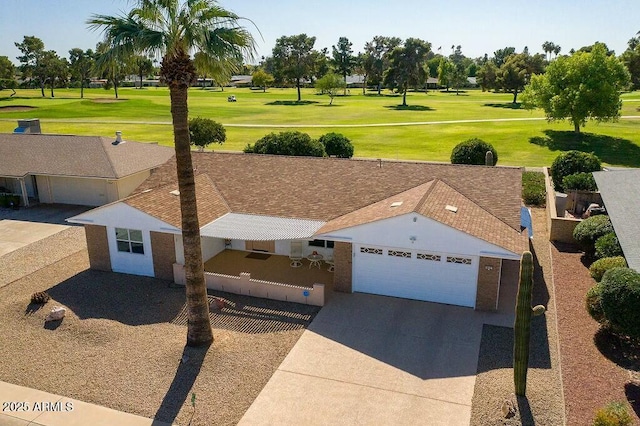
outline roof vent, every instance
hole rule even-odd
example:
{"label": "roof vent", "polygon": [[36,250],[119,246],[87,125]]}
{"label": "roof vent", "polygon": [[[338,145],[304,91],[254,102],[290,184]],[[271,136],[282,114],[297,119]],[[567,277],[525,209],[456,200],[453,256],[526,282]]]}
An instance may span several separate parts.
{"label": "roof vent", "polygon": [[170,195],[171,194],[175,196],[179,196],[180,195],[180,191],[178,190],[172,190],[174,191],[170,191]]}
{"label": "roof vent", "polygon": [[393,208],[401,206],[403,203],[403,201],[396,201],[398,202],[394,202],[389,206]]}
{"label": "roof vent", "polygon": [[453,213],[457,213],[458,209],[456,206],[447,205],[446,204],[445,209]]}
{"label": "roof vent", "polygon": [[116,131],[116,138],[114,142],[112,142],[112,145],[118,145],[124,142],[122,138],[122,132],[120,131]]}

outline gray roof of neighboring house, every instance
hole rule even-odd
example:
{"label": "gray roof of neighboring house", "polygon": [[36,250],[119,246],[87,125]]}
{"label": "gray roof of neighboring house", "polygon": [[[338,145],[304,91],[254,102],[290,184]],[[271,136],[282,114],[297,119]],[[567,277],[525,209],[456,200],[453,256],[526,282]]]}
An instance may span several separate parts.
{"label": "gray roof of neighboring house", "polygon": [[174,155],[174,149],[155,144],[126,141],[114,145],[115,138],[88,136],[36,134],[0,134],[0,176],[11,177],[22,177],[28,174],[35,175],[49,175],[116,179],[160,166]]}
{"label": "gray roof of neighboring house", "polygon": [[593,174],[604,203],[611,220],[629,267],[640,272],[640,169],[632,169],[622,170],[618,169],[614,171],[593,172]]}

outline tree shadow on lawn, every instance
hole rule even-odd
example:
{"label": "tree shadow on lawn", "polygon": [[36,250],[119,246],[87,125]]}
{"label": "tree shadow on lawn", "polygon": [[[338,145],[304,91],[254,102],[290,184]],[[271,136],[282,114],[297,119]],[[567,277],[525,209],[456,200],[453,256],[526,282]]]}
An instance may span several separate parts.
{"label": "tree shadow on lawn", "polygon": [[606,327],[600,327],[594,335],[594,343],[602,355],[619,366],[627,370],[640,371],[640,340],[633,340],[624,336],[620,336],[612,332]]}
{"label": "tree shadow on lawn", "polygon": [[514,103],[511,102],[507,103],[486,103],[482,106],[489,107],[507,109],[521,109],[522,105],[521,103]]}
{"label": "tree shadow on lawn", "polygon": [[319,103],[318,101],[284,101],[278,100],[280,101],[275,101],[267,103],[264,105],[285,106],[300,106]]}
{"label": "tree shadow on lawn", "polygon": [[113,320],[132,326],[169,322],[181,311],[185,301],[184,288],[173,288],[169,287],[170,282],[161,280],[155,278],[91,270],[86,270],[62,282],[47,290],[48,294],[56,301],[66,306],[81,319],[94,318],[101,318]]}
{"label": "tree shadow on lawn", "polygon": [[560,131],[547,129],[542,132],[547,136],[543,137],[536,136],[529,139],[530,143],[543,147],[547,147],[550,151],[563,151],[576,150],[586,152],[592,152],[599,157],[602,161],[610,164],[634,167],[640,166],[640,147],[630,140],[611,136],[588,133],[577,134],[571,131]]}
{"label": "tree shadow on lawn", "polygon": [[368,93],[363,96],[370,97],[390,97],[395,98],[403,96],[400,94],[394,93],[390,94],[386,94],[380,93],[382,94],[372,93]]}
{"label": "tree shadow on lawn", "polygon": [[341,107],[345,105],[340,104],[323,104],[321,105],[314,105],[317,107],[326,108]]}
{"label": "tree shadow on lawn", "polygon": [[402,111],[434,111],[436,110],[432,108],[427,106],[419,105],[395,105],[391,106],[386,106],[384,107],[391,110]]}
{"label": "tree shadow on lawn", "polygon": [[[190,395],[191,390],[199,374],[210,345],[198,347],[184,347],[183,354],[172,382],[154,416],[154,421],[152,425],[157,423],[155,421],[167,422],[169,424],[173,424],[179,413],[184,403]],[[198,403],[196,394],[196,408]],[[206,403],[206,401],[202,401],[199,403]]]}
{"label": "tree shadow on lawn", "polygon": [[640,383],[631,381],[625,384],[625,394],[629,403],[632,407],[637,417],[640,417]]}

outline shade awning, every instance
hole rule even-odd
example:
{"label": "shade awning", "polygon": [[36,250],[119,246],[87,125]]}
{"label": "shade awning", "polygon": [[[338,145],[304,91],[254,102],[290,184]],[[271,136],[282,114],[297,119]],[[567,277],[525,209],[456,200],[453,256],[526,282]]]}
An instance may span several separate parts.
{"label": "shade awning", "polygon": [[209,237],[255,241],[289,240],[298,239],[309,239],[327,222],[315,220],[298,219],[233,213],[229,213],[202,227],[200,231],[201,236],[205,237]]}

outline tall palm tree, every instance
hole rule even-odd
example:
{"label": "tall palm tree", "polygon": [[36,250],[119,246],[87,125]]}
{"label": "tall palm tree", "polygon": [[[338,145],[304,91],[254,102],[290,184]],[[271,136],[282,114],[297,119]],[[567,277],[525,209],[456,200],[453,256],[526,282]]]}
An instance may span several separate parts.
{"label": "tall palm tree", "polygon": [[116,53],[129,52],[162,55],[160,77],[169,86],[182,220],[182,233],[185,259],[186,291],[188,321],[187,346],[208,345],[214,340],[209,318],[209,311],[202,258],[193,169],[191,156],[187,106],[188,88],[198,78],[190,53],[200,51],[214,59],[223,61],[232,58],[241,61],[244,56],[252,57],[255,51],[253,36],[238,23],[244,19],[218,5],[214,0],[137,0],[133,9],[125,16],[93,15],[87,22],[91,28],[103,30],[106,41]]}

